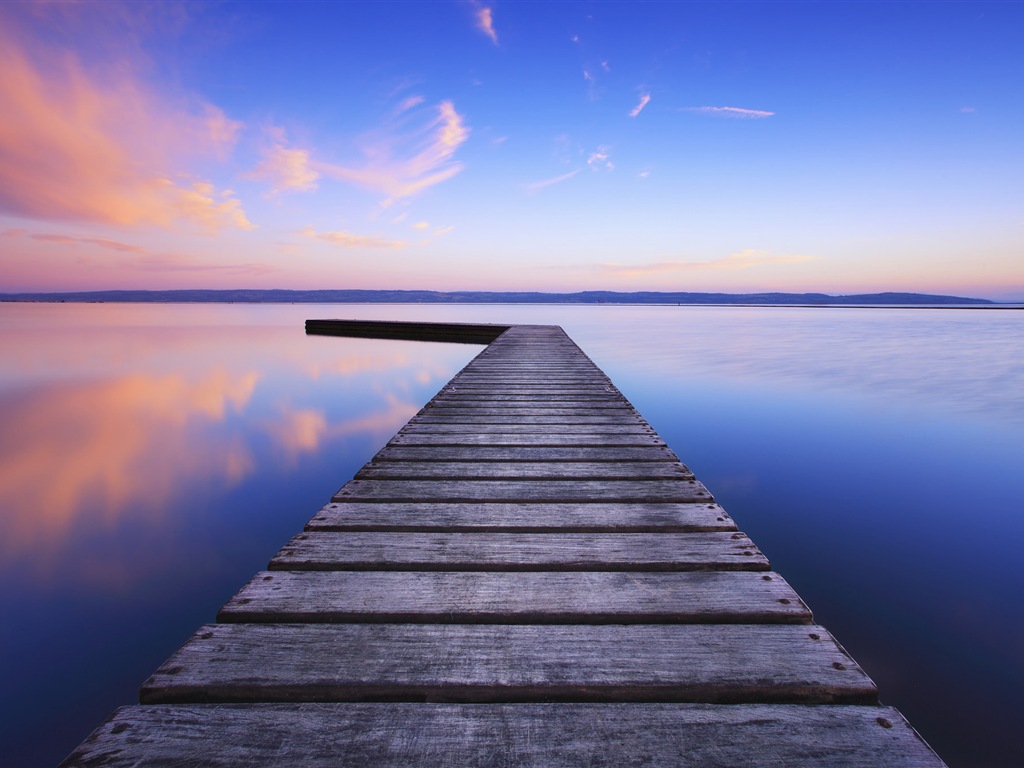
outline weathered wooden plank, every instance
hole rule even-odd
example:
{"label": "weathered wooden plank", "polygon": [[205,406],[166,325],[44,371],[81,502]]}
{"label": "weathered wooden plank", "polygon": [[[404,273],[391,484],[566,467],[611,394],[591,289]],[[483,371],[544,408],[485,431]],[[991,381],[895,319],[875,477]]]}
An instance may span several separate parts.
{"label": "weathered wooden plank", "polygon": [[386,768],[426,767],[449,768],[517,766],[587,768],[638,765],[690,768],[760,768],[771,765],[792,768],[942,768],[943,764],[895,708],[862,706],[647,704],[377,704],[321,703],[311,704],[141,706],[119,708],[59,768],[182,768],[192,766],[207,768],[363,768],[371,765]]}
{"label": "weathered wooden plank", "polygon": [[739,532],[554,534],[548,533],[459,533],[331,532],[300,532],[274,556],[269,565],[271,570],[388,570],[567,571],[700,571],[724,570],[767,571],[770,564],[745,534]]}
{"label": "weathered wooden plank", "polygon": [[499,391],[504,394],[537,397],[556,394],[568,394],[582,396],[597,396],[619,394],[617,389],[610,385],[578,385],[569,387],[565,385],[537,383],[529,384],[524,383],[515,384],[507,383],[499,387],[491,383],[483,383],[475,384],[471,383],[452,385],[440,391],[446,393],[466,393],[485,396],[490,393]]}
{"label": "weathered wooden plank", "polygon": [[531,404],[535,403],[568,404],[607,404],[611,405],[628,404],[628,400],[620,393],[606,392],[584,394],[553,392],[530,394],[511,394],[495,391],[488,392],[484,390],[458,390],[454,392],[445,388],[434,398],[433,402],[476,404],[484,403]]}
{"label": "weathered wooden plank", "polygon": [[736,531],[736,526],[730,516],[718,504],[615,504],[599,503],[577,504],[408,502],[404,503],[328,503],[306,524],[306,531],[483,532],[529,533],[630,533],[653,532],[673,533],[719,531]]}
{"label": "weathered wooden plank", "polygon": [[592,625],[222,624],[202,627],[140,687],[140,703],[326,701],[545,702],[556,701],[856,704],[877,704],[876,686],[821,626],[806,625]]}
{"label": "weathered wooden plank", "polygon": [[588,479],[613,480],[692,479],[694,473],[678,462],[614,462],[474,461],[423,462],[419,461],[371,461],[356,473],[356,479],[425,480],[457,478],[461,481],[476,480],[538,480],[561,479],[581,480]]}
{"label": "weathered wooden plank", "polygon": [[625,402],[565,403],[536,402],[498,403],[478,401],[470,403],[452,398],[440,399],[435,398],[422,411],[434,415],[451,414],[464,415],[525,414],[562,415],[601,414],[607,412],[636,414],[635,410]]}
{"label": "weathered wooden plank", "polygon": [[529,415],[498,415],[480,416],[455,414],[442,416],[435,416],[428,413],[412,417],[408,423],[409,427],[441,425],[497,426],[510,425],[519,427],[540,426],[558,426],[565,430],[594,425],[621,427],[646,426],[646,422],[640,417],[626,413],[621,414],[565,416]]}
{"label": "weathered wooden plank", "polygon": [[638,430],[607,432],[596,432],[592,431],[568,433],[556,430],[543,433],[529,432],[491,432],[481,433],[468,431],[454,432],[425,431],[421,429],[412,429],[407,431],[403,429],[390,440],[387,446],[481,446],[512,447],[531,446],[612,448],[634,446],[665,446],[665,442],[652,431]]}
{"label": "weathered wooden plank", "polygon": [[652,573],[644,572],[291,572],[260,572],[219,611],[217,622],[339,623],[346,622],[554,624],[756,623],[811,623],[811,613],[792,589],[778,574],[739,572]]}
{"label": "weathered wooden plank", "polygon": [[644,423],[592,423],[575,425],[557,424],[532,424],[510,423],[501,424],[481,423],[475,424],[453,423],[437,423],[410,421],[399,433],[407,434],[415,431],[425,433],[459,433],[480,434],[563,435],[570,440],[574,434],[604,435],[655,434],[653,429]]}
{"label": "weathered wooden plank", "polygon": [[585,480],[494,480],[351,480],[336,493],[331,501],[360,500],[397,501],[437,501],[572,502],[706,502],[714,500],[703,484],[695,480],[655,480],[633,481],[583,479]]}
{"label": "weathered wooden plank", "polygon": [[610,383],[605,377],[594,375],[565,376],[537,374],[507,374],[495,373],[486,375],[476,372],[458,375],[451,382],[451,386],[457,388],[469,385],[484,386],[496,389],[502,389],[507,386],[525,386],[550,389],[555,388],[562,389],[610,387]]}
{"label": "weathered wooden plank", "polygon": [[423,446],[389,445],[378,452],[374,457],[373,462],[449,462],[453,461],[470,462],[524,461],[543,462],[678,462],[678,458],[668,447],[653,445],[608,447],[604,446],[584,446],[580,447],[550,446]]}

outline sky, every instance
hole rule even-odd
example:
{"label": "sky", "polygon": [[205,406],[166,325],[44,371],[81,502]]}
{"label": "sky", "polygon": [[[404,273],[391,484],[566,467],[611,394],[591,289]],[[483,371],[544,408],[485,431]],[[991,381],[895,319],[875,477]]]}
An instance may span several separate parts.
{"label": "sky", "polygon": [[907,290],[1024,302],[1024,2],[547,2],[466,0],[417,2],[216,3],[4,2],[0,13],[0,291],[209,288],[512,290],[814,291],[837,294]]}

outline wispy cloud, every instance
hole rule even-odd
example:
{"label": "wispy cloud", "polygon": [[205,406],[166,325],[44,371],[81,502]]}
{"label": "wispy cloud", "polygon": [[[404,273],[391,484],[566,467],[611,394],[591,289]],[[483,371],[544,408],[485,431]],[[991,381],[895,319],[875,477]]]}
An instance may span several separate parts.
{"label": "wispy cloud", "polygon": [[[462,170],[462,164],[454,159],[455,151],[468,139],[470,131],[451,101],[443,101],[433,109],[433,116],[411,130],[402,125],[387,126],[365,138],[362,148],[367,163],[359,167],[317,162],[312,163],[312,168],[324,176],[352,183],[385,193],[385,205],[413,196],[428,188],[450,179]],[[415,115],[409,115],[406,119],[411,120]]]}
{"label": "wispy cloud", "polygon": [[81,244],[92,245],[119,252],[141,254],[148,254],[149,250],[140,246],[128,244],[106,238],[90,237],[83,237],[53,234],[39,233],[30,235],[31,239],[46,242],[69,245],[77,245]]}
{"label": "wispy cloud", "polygon": [[760,119],[774,116],[775,112],[726,106],[702,106],[696,107],[684,108],[684,111],[705,115],[730,118],[747,119]]}
{"label": "wispy cloud", "polygon": [[593,170],[610,170],[614,169],[614,165],[610,158],[610,153],[611,147],[604,145],[599,147],[588,156],[587,161],[587,165]]}
{"label": "wispy cloud", "polygon": [[418,95],[412,95],[403,100],[398,106],[395,111],[399,114],[403,113],[420,105],[425,102],[425,97]]}
{"label": "wispy cloud", "polygon": [[5,116],[0,128],[0,211],[48,221],[82,221],[120,225],[154,224],[169,226],[185,220],[210,231],[226,227],[251,228],[238,200],[225,193],[206,194],[207,182],[181,183],[188,159],[203,156],[222,160],[231,152],[242,126],[211,104],[189,104],[189,99],[156,92],[134,76],[132,66],[109,67],[100,76],[85,66],[73,53],[48,51],[40,44],[19,38],[0,24],[0,110]]}
{"label": "wispy cloud", "polygon": [[270,183],[272,193],[307,191],[316,189],[320,174],[311,167],[311,156],[308,150],[288,147],[284,130],[273,128],[267,131],[274,140],[272,145],[262,151],[263,160],[244,177]]}
{"label": "wispy cloud", "polygon": [[490,38],[494,44],[498,44],[498,38],[493,23],[493,8],[474,1],[473,5],[477,28]]}
{"label": "wispy cloud", "polygon": [[299,232],[302,236],[325,241],[344,248],[402,248],[406,246],[406,242],[385,239],[371,236],[360,235],[344,231],[332,231],[318,232],[309,227]]}
{"label": "wispy cloud", "polygon": [[602,271],[615,274],[627,278],[710,270],[737,270],[766,265],[803,263],[816,260],[816,256],[796,255],[773,255],[768,251],[753,249],[747,249],[721,258],[701,261],[671,261],[643,264],[628,264],[608,263],[600,265]]}
{"label": "wispy cloud", "polygon": [[[195,182],[188,188],[176,188],[175,207],[180,213],[181,217],[191,220],[209,233],[227,226],[245,230],[256,229],[255,225],[248,220],[240,202],[231,190],[217,191],[210,182]],[[171,184],[171,182],[164,180],[164,183]]]}
{"label": "wispy cloud", "polygon": [[126,269],[133,269],[146,272],[169,273],[194,273],[198,275],[224,275],[240,277],[252,277],[263,276],[278,272],[277,268],[266,264],[254,263],[211,263],[205,260],[201,261],[191,255],[173,254],[154,254],[146,254],[140,259],[121,266]]}
{"label": "wispy cloud", "polygon": [[[76,249],[91,246],[126,255],[114,263],[120,271],[163,272],[181,273],[186,272],[242,275],[248,276],[269,274],[278,270],[274,267],[256,263],[215,263],[189,255],[156,252],[145,247],[108,238],[54,233],[31,233],[22,229],[10,229],[1,234],[6,237],[22,237],[32,240]],[[100,259],[89,256],[78,256],[78,263],[100,263]],[[111,264],[105,259],[102,264]]]}
{"label": "wispy cloud", "polygon": [[583,171],[583,168],[578,168],[574,170],[556,177],[546,179],[524,185],[524,188],[529,192],[536,192],[542,189],[567,181]]}
{"label": "wispy cloud", "polygon": [[641,96],[638,104],[628,113],[631,118],[637,117],[644,108],[650,101],[651,97],[649,94],[645,93],[641,95]]}

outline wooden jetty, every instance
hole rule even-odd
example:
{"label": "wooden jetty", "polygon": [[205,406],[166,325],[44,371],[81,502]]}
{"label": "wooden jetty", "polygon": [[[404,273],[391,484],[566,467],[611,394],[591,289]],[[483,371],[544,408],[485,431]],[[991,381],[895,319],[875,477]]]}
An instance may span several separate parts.
{"label": "wooden jetty", "polygon": [[474,342],[489,345],[439,392],[218,614],[217,623],[202,627],[141,686],[140,705],[119,709],[64,762],[70,766],[610,766],[943,766],[897,710],[880,705],[875,684],[824,628],[814,624],[808,608],[727,513],[608,379],[559,327],[308,321],[307,332]]}

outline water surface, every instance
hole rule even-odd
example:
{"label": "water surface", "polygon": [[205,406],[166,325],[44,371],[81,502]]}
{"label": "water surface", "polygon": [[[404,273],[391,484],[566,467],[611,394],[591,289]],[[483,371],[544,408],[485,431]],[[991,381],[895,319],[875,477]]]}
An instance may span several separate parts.
{"label": "water surface", "polygon": [[897,706],[953,766],[1020,766],[1024,750],[1016,736],[1024,671],[1019,649],[1024,646],[1024,576],[1015,563],[1023,541],[1024,313],[992,311],[665,307],[106,305],[1,305],[0,414],[6,426],[0,439],[0,563],[4,689],[1,754],[15,755],[14,765],[53,765],[117,705],[134,702],[139,683],[247,580],[479,347],[303,336],[305,317],[557,323],[566,329],[707,485],[880,687],[883,702]]}

